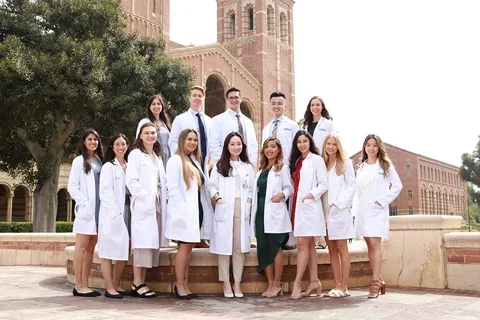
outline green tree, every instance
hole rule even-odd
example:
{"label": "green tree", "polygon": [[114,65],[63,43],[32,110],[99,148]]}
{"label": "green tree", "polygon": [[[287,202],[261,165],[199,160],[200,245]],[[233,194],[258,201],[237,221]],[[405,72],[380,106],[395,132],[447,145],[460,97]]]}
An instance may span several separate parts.
{"label": "green tree", "polygon": [[34,186],[34,232],[54,232],[57,207],[57,190],[60,165],[71,155],[82,132],[89,127],[96,128],[104,139],[116,132],[122,132],[133,138],[138,120],[144,116],[145,104],[148,96],[161,91],[170,105],[169,114],[174,116],[187,106],[187,94],[193,78],[193,71],[165,54],[164,41],[125,34],[119,0],[0,0],[0,120],[0,170],[19,177]]}
{"label": "green tree", "polygon": [[478,191],[480,187],[480,136],[479,140],[474,150],[471,154],[465,152],[462,156],[462,163],[459,172],[461,179],[467,182],[477,188],[471,188],[468,193],[473,203],[480,204],[480,192]]}

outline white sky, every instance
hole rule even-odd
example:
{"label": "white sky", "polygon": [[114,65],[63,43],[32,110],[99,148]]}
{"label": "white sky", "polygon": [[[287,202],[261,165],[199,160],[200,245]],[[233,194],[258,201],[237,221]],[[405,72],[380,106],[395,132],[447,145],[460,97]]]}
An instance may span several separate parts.
{"label": "white sky", "polygon": [[[346,147],[350,155],[360,150],[365,136],[370,133],[376,133],[386,142],[417,153],[459,166],[462,153],[474,151],[480,131],[480,0],[466,0],[297,0],[294,6],[295,72],[296,78],[296,121],[302,117],[309,99],[316,94],[323,98]],[[216,42],[216,0],[171,0],[171,40],[184,44],[204,44]]]}

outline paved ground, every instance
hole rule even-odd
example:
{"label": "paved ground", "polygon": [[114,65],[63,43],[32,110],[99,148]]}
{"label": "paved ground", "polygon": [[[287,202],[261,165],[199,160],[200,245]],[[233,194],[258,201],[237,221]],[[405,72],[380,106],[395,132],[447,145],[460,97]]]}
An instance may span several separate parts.
{"label": "paved ground", "polygon": [[342,299],[306,298],[296,301],[288,299],[288,295],[274,299],[263,298],[256,296],[249,296],[242,299],[227,299],[217,296],[206,296],[196,300],[180,301],[169,295],[149,300],[130,298],[115,300],[102,297],[92,298],[72,297],[72,286],[66,283],[65,268],[33,267],[14,267],[0,266],[0,320],[35,319],[113,319],[117,320],[124,319],[134,320],[147,319],[248,319],[252,320],[261,319],[347,319],[352,320],[369,319],[416,319],[457,320],[480,319],[480,292],[474,292],[401,288],[388,288],[387,294],[377,299],[366,299],[366,288],[351,289],[352,297]]}

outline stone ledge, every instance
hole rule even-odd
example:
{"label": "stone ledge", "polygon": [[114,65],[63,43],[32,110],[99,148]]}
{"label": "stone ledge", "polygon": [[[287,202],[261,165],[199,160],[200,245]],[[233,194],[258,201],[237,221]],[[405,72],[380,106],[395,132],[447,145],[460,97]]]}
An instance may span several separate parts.
{"label": "stone ledge", "polygon": [[[221,293],[222,286],[218,279],[217,256],[208,252],[206,248],[193,249],[189,273],[189,282],[191,290],[201,293]],[[159,260],[159,266],[148,270],[146,281],[151,288],[158,292],[172,292],[175,281],[175,257],[178,250],[171,248],[161,248]],[[365,286],[369,284],[372,275],[369,263],[366,245],[362,242],[357,242],[349,247],[351,254],[351,273],[348,286],[352,287]],[[258,273],[258,263],[256,255],[256,248],[246,254],[242,280],[242,290],[246,293],[259,293],[264,291],[268,284],[265,276]],[[329,261],[328,250],[317,250],[318,258],[318,276],[322,283],[325,290],[334,287],[333,275]],[[285,259],[282,281],[284,291],[290,291],[296,274],[296,258],[297,250],[283,251]],[[105,286],[100,266],[101,261],[96,250],[92,267],[90,272],[89,285],[93,287],[104,288]],[[73,257],[74,246],[65,248],[67,259],[67,279],[70,283],[74,283]],[[122,276],[121,286],[128,290],[134,277],[131,258]],[[308,270],[304,276],[304,286],[308,285]]]}
{"label": "stone ledge", "polygon": [[453,233],[448,233],[443,236],[444,238],[445,248],[480,248],[480,232],[451,232]]}
{"label": "stone ledge", "polygon": [[390,231],[401,230],[426,230],[430,229],[439,230],[457,230],[460,228],[463,218],[459,216],[452,216],[430,215],[409,215],[405,216],[394,216],[390,217]]}

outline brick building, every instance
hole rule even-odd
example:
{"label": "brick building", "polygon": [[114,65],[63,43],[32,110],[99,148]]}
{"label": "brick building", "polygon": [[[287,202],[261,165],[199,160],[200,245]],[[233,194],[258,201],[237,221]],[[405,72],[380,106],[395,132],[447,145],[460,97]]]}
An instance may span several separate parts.
{"label": "brick building", "polygon": [[[206,115],[214,116],[226,110],[224,94],[229,87],[235,86],[242,91],[243,101],[241,107],[242,112],[253,121],[257,134],[257,139],[260,140],[261,130],[271,119],[267,106],[269,95],[274,91],[283,91],[287,98],[286,115],[295,120],[293,21],[293,0],[217,0],[217,43],[200,46],[183,46],[170,40],[170,0],[122,0],[121,4],[126,17],[126,32],[136,32],[141,36],[147,36],[165,39],[168,55],[182,59],[183,63],[196,69],[196,84],[206,88]],[[33,188],[0,172],[0,221],[31,221],[33,214]],[[66,164],[61,167],[58,194],[58,208],[57,221],[72,221],[72,200],[67,191],[67,181],[71,165]]]}
{"label": "brick building", "polygon": [[[390,215],[425,214],[452,215],[460,215],[466,217],[467,205],[467,194],[465,181],[460,180],[458,173],[460,168],[455,166],[385,143],[387,153],[400,177],[403,185],[403,189],[398,197],[390,206]],[[361,159],[361,150],[350,157],[354,162],[354,166],[358,165]]]}

